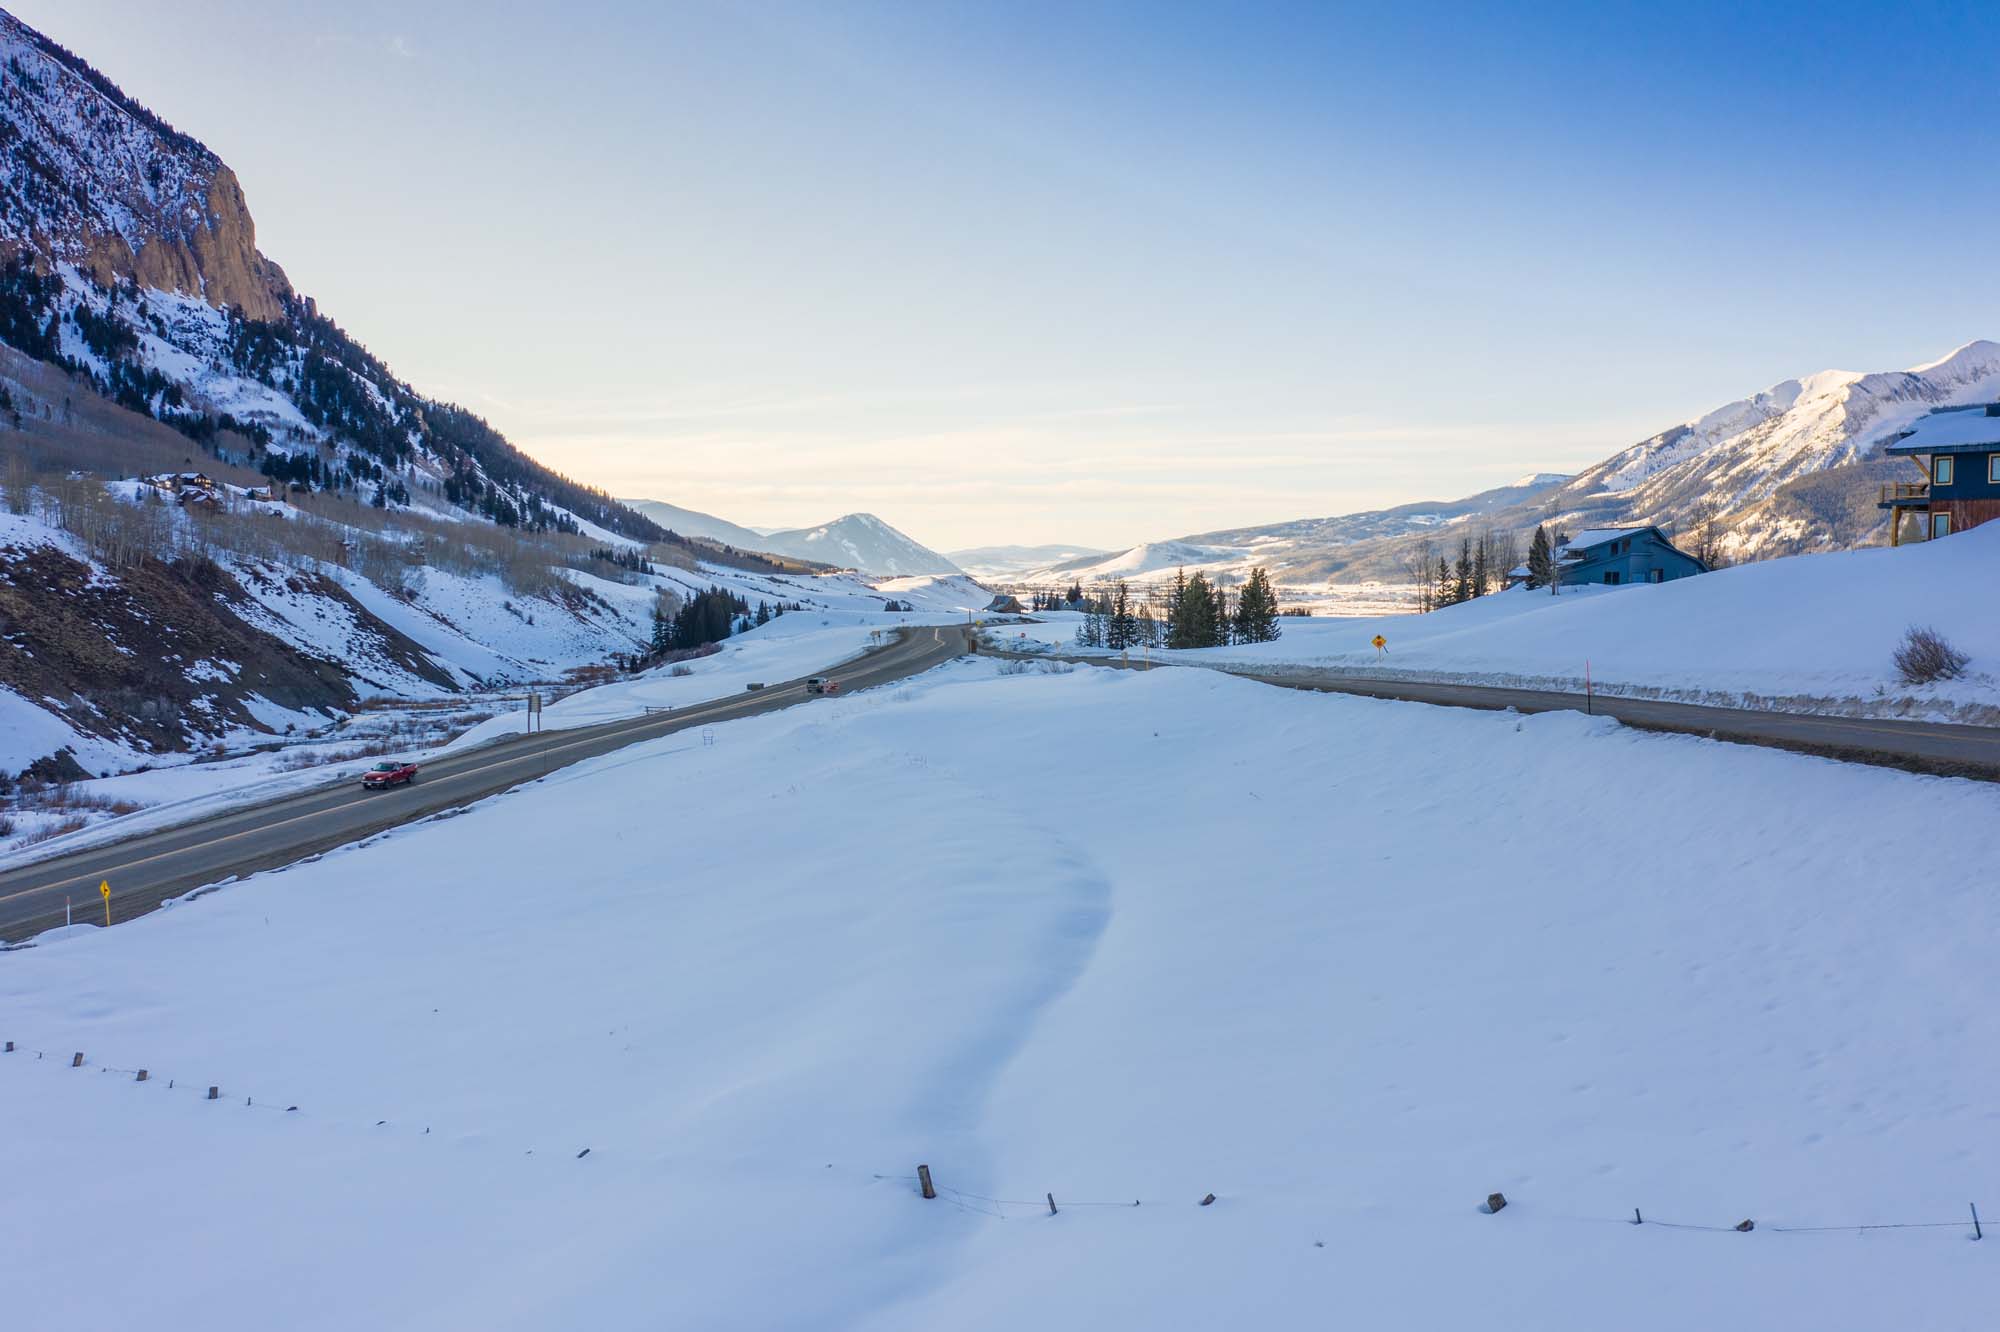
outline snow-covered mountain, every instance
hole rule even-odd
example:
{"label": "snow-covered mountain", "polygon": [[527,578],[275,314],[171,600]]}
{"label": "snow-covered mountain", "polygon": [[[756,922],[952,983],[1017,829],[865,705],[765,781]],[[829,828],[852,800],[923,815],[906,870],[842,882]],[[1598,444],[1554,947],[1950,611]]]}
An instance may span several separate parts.
{"label": "snow-covered mountain", "polygon": [[2000,400],[2000,344],[1981,340],[1909,370],[1869,373],[1825,371],[1784,382],[1663,430],[1572,476],[1541,473],[1467,499],[1199,534],[1145,545],[1106,557],[1059,562],[1017,575],[1028,584],[1162,576],[1183,565],[1229,581],[1262,564],[1282,583],[1301,584],[1401,579],[1413,546],[1426,540],[1455,542],[1460,535],[1486,529],[1523,536],[1544,521],[1572,529],[1645,523],[1686,535],[1705,523],[1714,523],[1725,555],[1735,561],[1865,545],[1881,539],[1887,525],[1873,505],[1880,480],[1915,478],[1909,463],[1879,458],[1879,446],[1935,407]]}
{"label": "snow-covered mountain", "polygon": [[1587,469],[1547,499],[1571,527],[1643,522],[1684,530],[1709,511],[1728,532],[1724,548],[1739,559],[1866,543],[1884,524],[1872,507],[1874,483],[1883,470],[1911,472],[1907,462],[1862,467],[1881,444],[1935,407],[2000,398],[2000,344],[1983,340],[1967,343],[1942,358],[1907,370],[1867,373],[1830,370],[1781,383],[1658,433]]}
{"label": "snow-covered mountain", "polygon": [[782,530],[765,535],[762,549],[855,570],[871,575],[897,577],[927,574],[954,574],[963,572],[952,560],[918,543],[873,514],[855,512],[818,527]]}
{"label": "snow-covered mountain", "polygon": [[965,572],[955,561],[926,547],[871,513],[852,513],[820,526],[786,529],[754,528],[658,500],[630,499],[622,502],[674,533],[718,541],[744,551],[760,552],[826,564],[880,578],[959,574]]}
{"label": "snow-covered mountain", "polygon": [[1023,583],[1048,584],[1118,579],[1149,581],[1168,576],[1178,569],[1199,570],[1223,582],[1235,582],[1257,566],[1266,567],[1282,584],[1321,583],[1341,572],[1342,554],[1395,538],[1437,533],[1456,523],[1514,509],[1570,479],[1565,475],[1544,473],[1458,500],[1424,502],[1331,517],[1217,531],[1146,544],[1108,555],[1089,555],[1030,570],[1018,576]]}
{"label": "snow-covered mountain", "polygon": [[970,548],[946,552],[948,558],[975,577],[1007,578],[1069,561],[1103,556],[1110,553],[1100,548],[1066,544],[999,545]]}
{"label": "snow-covered mountain", "polygon": [[707,539],[744,550],[768,551],[765,531],[742,526],[711,514],[681,507],[664,501],[647,499],[625,499],[620,502],[668,530],[684,536]]}
{"label": "snow-covered mountain", "polygon": [[386,508],[415,504],[475,514],[502,526],[658,541],[661,529],[601,493],[540,466],[471,412],[421,395],[294,290],[280,267],[257,251],[253,223],[236,177],[213,152],[133,100],[82,59],[0,10],[0,341],[88,380],[103,396],[174,427],[212,455],[250,464],[280,482],[360,495]]}

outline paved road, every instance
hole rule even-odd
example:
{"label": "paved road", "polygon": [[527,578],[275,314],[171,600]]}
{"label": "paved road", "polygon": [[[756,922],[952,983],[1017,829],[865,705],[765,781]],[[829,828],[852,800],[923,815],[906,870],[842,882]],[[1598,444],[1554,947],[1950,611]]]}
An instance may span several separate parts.
{"label": "paved road", "polygon": [[[151,911],[163,900],[219,880],[279,867],[417,819],[518,786],[578,761],[692,727],[767,713],[807,699],[801,679],[666,713],[581,728],[524,736],[427,763],[414,786],[374,794],[347,783],[300,794],[0,873],[0,939],[12,943],[63,923],[65,897],[74,901],[77,920],[102,924],[104,913],[98,885],[109,880],[113,923]],[[897,639],[833,671],[847,693],[907,678],[968,650],[962,628],[900,630]]]}
{"label": "paved road", "polygon": [[[2000,779],[2000,729],[1960,724],[1868,719],[1741,709],[1599,695],[1589,700],[1581,693],[1360,677],[1304,666],[1265,671],[1236,667],[1209,667],[1283,687],[1491,710],[1511,708],[1524,713],[1564,710],[1593,711],[1640,729],[1701,735],[1727,741],[1757,744],[1940,775]],[[1107,658],[1065,655],[1062,660],[1142,670],[1142,662],[1121,663]],[[1195,663],[1170,663],[1177,668],[1194,667]]]}

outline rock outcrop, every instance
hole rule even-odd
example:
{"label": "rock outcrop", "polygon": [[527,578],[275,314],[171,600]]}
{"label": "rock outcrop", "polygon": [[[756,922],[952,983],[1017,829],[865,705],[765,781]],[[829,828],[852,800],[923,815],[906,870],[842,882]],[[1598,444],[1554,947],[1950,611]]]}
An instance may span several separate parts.
{"label": "rock outcrop", "polygon": [[293,292],[282,270],[256,250],[254,225],[235,174],[200,142],[176,130],[129,99],[87,63],[0,10],[0,185],[0,248],[29,255],[41,266],[71,262],[101,285],[128,278],[145,287],[181,292],[255,320],[282,320]]}

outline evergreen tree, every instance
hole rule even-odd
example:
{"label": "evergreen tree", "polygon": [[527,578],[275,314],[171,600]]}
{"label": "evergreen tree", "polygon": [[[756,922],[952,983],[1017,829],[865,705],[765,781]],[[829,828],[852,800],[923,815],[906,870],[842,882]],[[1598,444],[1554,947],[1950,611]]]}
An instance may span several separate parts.
{"label": "evergreen tree", "polygon": [[1474,597],[1473,584],[1474,562],[1471,539],[1462,537],[1460,549],[1452,576],[1452,599],[1455,604],[1467,602]]}
{"label": "evergreen tree", "polygon": [[1121,579],[1115,583],[1111,598],[1107,628],[1106,645],[1115,649],[1124,650],[1136,645],[1137,625],[1133,611],[1129,586]]}
{"label": "evergreen tree", "polygon": [[1492,533],[1482,532],[1474,548],[1471,575],[1471,595],[1476,598],[1485,595],[1489,589],[1491,578]]}
{"label": "evergreen tree", "polygon": [[1188,647],[1187,632],[1188,581],[1184,568],[1177,568],[1175,580],[1166,603],[1166,622],[1164,628],[1164,644],[1170,648]]}
{"label": "evergreen tree", "polygon": [[1147,647],[1158,646],[1161,640],[1161,631],[1159,623],[1154,615],[1150,600],[1140,604],[1136,622],[1136,629],[1139,643]]}
{"label": "evergreen tree", "polygon": [[1526,563],[1528,571],[1527,586],[1532,589],[1547,586],[1551,580],[1553,567],[1551,544],[1545,527],[1538,525],[1533,534]]}
{"label": "evergreen tree", "polygon": [[1212,587],[1213,606],[1208,620],[1209,634],[1206,646],[1227,645],[1230,641],[1231,618],[1227,592],[1219,583]]}
{"label": "evergreen tree", "polygon": [[1235,617],[1235,638],[1239,643],[1273,642],[1279,635],[1277,599],[1265,569],[1260,566],[1252,570],[1239,596]]}

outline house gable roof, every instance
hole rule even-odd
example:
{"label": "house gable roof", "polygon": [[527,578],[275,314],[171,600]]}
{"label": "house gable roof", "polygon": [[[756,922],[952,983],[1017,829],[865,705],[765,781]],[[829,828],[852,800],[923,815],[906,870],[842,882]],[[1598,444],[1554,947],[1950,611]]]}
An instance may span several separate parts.
{"label": "house gable roof", "polygon": [[1940,409],[1920,419],[1908,430],[1893,438],[1883,451],[1886,455],[1901,456],[1923,454],[2000,451],[2000,416],[1989,415],[1984,404],[1972,407]]}

